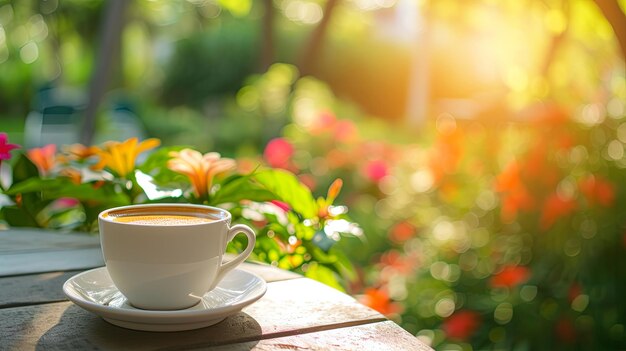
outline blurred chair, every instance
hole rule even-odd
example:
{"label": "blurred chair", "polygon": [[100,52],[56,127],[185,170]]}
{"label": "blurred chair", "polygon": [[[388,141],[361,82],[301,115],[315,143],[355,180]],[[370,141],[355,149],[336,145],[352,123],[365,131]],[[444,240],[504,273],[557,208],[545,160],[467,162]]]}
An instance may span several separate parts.
{"label": "blurred chair", "polygon": [[75,143],[79,141],[80,131],[80,119],[79,112],[74,106],[66,105],[56,105],[44,107],[41,111],[32,110],[28,115],[25,123],[24,134],[24,141],[26,148],[39,147],[49,144],[63,145]]}

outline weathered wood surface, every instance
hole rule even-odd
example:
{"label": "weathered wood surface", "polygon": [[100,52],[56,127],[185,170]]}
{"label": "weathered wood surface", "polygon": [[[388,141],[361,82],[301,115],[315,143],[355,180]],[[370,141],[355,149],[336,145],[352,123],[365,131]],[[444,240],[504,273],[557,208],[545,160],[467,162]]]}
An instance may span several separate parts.
{"label": "weathered wood surface", "polygon": [[98,236],[62,234],[34,230],[0,231],[0,350],[65,350],[70,349],[93,350],[172,350],[217,348],[223,350],[431,350],[428,347],[377,312],[360,304],[356,300],[329,287],[291,272],[284,271],[268,265],[244,262],[239,268],[258,274],[268,282],[268,291],[262,299],[220,323],[211,327],[190,331],[170,333],[140,332],[117,327],[67,301],[61,289],[62,285],[69,277],[86,269],[103,265]]}
{"label": "weathered wood surface", "polygon": [[[341,351],[345,350],[372,351],[431,351],[432,349],[419,341],[412,335],[405,331],[399,332],[396,324],[390,321],[381,322],[334,329],[296,335],[220,346],[211,348],[215,351],[238,351],[242,350],[261,351],[288,350],[301,351],[324,350]],[[206,349],[207,344],[199,344],[185,350],[199,350]],[[179,350],[174,347],[168,350]]]}
{"label": "weathered wood surface", "polygon": [[12,229],[8,230],[0,230],[0,256],[4,253],[9,253],[14,254],[24,252],[30,252],[56,250],[68,250],[80,248],[100,248],[99,236],[93,234],[59,233],[51,231],[45,231],[34,229]]}
{"label": "weathered wood surface", "polygon": [[14,254],[6,253],[0,254],[0,276],[18,275],[23,274],[73,270],[84,270],[103,266],[104,264],[100,248],[85,248],[69,250],[44,251],[34,252],[27,252]]}
{"label": "weathered wood surface", "polygon": [[194,347],[201,344],[208,346],[294,335],[304,333],[382,321],[386,320],[382,315],[360,304],[352,298],[320,283],[307,279],[293,279],[268,284],[268,291],[262,299],[244,309],[241,313],[230,317],[215,326],[192,331],[169,333],[138,332],[117,327],[106,322],[97,316],[68,302],[0,309],[0,330],[2,341],[12,349],[27,350],[42,347],[46,349],[69,349],[76,346],[108,350],[151,350],[156,349]]}

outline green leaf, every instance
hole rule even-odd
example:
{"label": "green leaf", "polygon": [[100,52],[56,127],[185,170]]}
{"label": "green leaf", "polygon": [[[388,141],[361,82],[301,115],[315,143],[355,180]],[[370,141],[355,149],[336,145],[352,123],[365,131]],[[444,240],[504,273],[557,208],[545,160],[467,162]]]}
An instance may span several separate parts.
{"label": "green leaf", "polygon": [[236,203],[242,200],[249,200],[258,202],[262,202],[276,199],[276,196],[271,192],[259,185],[259,184],[252,181],[251,176],[247,175],[245,176],[235,176],[227,178],[222,184],[220,188],[209,200],[211,204],[216,205],[226,203]]}
{"label": "green leaf", "polygon": [[288,203],[294,211],[299,213],[305,218],[313,218],[317,216],[318,209],[317,204],[310,191],[305,185],[301,183],[295,175],[289,172],[282,170],[269,170],[256,173],[251,176],[254,180],[264,188],[274,194],[278,200]]}
{"label": "green leaf", "polygon": [[81,201],[93,201],[103,203],[110,207],[126,205],[130,204],[130,200],[126,194],[116,192],[111,186],[104,186],[97,188],[94,187],[92,183],[76,184],[69,182],[58,187],[47,190],[44,194],[44,198],[55,199],[63,197],[68,197],[77,199]]}
{"label": "green leaf", "polygon": [[338,281],[337,276],[332,270],[324,266],[319,264],[311,263],[305,273],[306,277],[316,280],[334,288],[340,291],[345,292],[345,290]]}
{"label": "green leaf", "polygon": [[39,177],[39,173],[38,169],[34,163],[24,154],[20,154],[17,159],[17,160],[13,166],[13,182],[16,183],[21,182],[27,179],[35,177]]}
{"label": "green leaf", "polygon": [[2,213],[3,217],[10,226],[17,227],[40,227],[36,220],[23,209],[16,206],[7,206],[0,208],[0,210]]}
{"label": "green leaf", "polygon": [[356,271],[352,263],[344,252],[333,247],[330,252],[336,257],[337,261],[334,266],[340,270],[341,274],[349,280],[354,280],[357,278]]}
{"label": "green leaf", "polygon": [[60,186],[63,182],[63,180],[59,179],[28,178],[18,183],[14,182],[12,186],[5,192],[8,195],[15,195],[21,193],[25,193],[40,192],[44,190],[49,189]]}

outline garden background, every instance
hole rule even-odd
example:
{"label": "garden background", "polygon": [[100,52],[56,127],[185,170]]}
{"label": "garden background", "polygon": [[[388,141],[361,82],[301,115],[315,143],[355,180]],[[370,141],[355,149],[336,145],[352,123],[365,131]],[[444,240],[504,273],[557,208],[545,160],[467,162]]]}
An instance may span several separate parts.
{"label": "garden background", "polygon": [[[437,350],[493,350],[626,349],[626,215],[626,111],[626,0],[468,0],[201,0],[157,1],[0,0],[0,224],[95,232],[94,215],[103,208],[130,203],[168,201],[204,203],[228,207],[239,221],[255,225],[260,234],[253,258],[310,276],[344,291],[384,314]],[[195,166],[209,173],[208,184],[200,182]]]}

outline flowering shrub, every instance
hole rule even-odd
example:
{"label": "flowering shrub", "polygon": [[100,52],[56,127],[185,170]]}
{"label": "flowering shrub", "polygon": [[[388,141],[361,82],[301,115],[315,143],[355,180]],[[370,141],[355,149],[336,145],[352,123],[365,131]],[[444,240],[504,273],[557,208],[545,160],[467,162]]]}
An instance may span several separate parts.
{"label": "flowering shrub", "polygon": [[[0,208],[0,216],[9,226],[27,226],[68,230],[93,231],[97,229],[97,214],[106,208],[137,203],[158,202],[184,202],[220,206],[229,209],[235,221],[243,222],[256,227],[258,237],[253,258],[301,273],[342,290],[340,282],[352,274],[351,264],[341,252],[336,250],[334,237],[342,233],[358,233],[358,226],[347,219],[345,206],[333,206],[334,201],[341,189],[341,180],[337,179],[330,188],[326,197],[314,198],[309,189],[288,171],[260,167],[249,173],[236,172],[237,162],[214,152],[203,154],[190,148],[174,147],[156,149],[161,142],[156,139],[139,140],[132,138],[121,142],[108,142],[101,146],[69,145],[58,152],[54,144],[32,149],[14,156],[9,179],[4,179],[2,190],[7,204]],[[6,162],[17,145],[8,143],[6,134],[0,133],[0,159]],[[237,250],[246,245],[237,237],[229,250]],[[139,160],[148,151],[154,152]]]}
{"label": "flowering shrub", "polygon": [[[364,240],[343,239],[337,244],[356,265],[356,279],[350,282],[349,291],[365,303],[400,323],[406,329],[439,349],[570,349],[575,346],[585,349],[617,349],[626,347],[626,309],[620,298],[626,295],[626,270],[617,267],[626,267],[626,221],[621,214],[626,197],[620,186],[626,173],[624,116],[614,115],[586,121],[582,112],[548,104],[527,109],[526,119],[485,124],[479,121],[460,121],[444,114],[418,131],[403,130],[369,120],[334,98],[325,85],[309,78],[293,79],[292,94],[283,101],[293,115],[282,136],[269,142],[263,154],[268,163],[291,170],[315,190],[340,176],[347,184],[340,198],[351,208],[351,215],[364,229]],[[261,89],[252,83],[247,90]]]}

